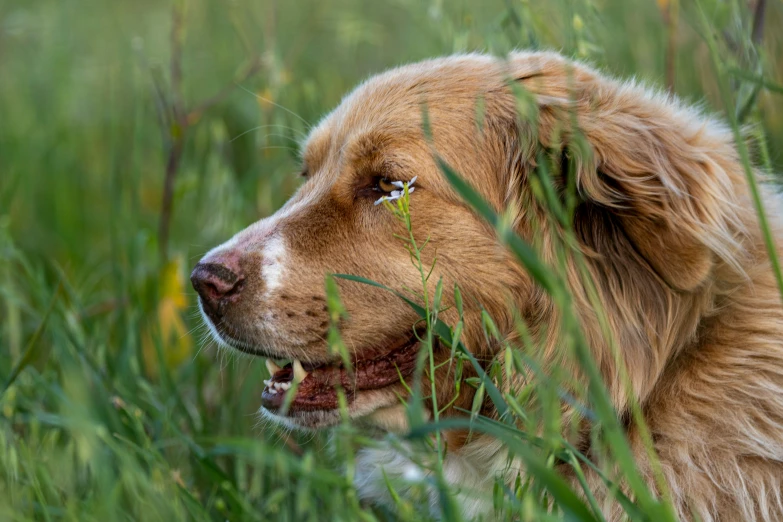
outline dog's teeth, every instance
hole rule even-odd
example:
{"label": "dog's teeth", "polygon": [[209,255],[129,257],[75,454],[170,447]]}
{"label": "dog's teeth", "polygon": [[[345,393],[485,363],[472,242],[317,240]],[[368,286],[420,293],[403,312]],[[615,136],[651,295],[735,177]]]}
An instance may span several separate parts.
{"label": "dog's teeth", "polygon": [[278,371],[281,369],[275,362],[268,358],[266,360],[266,366],[271,375],[273,375]]}
{"label": "dog's teeth", "polygon": [[268,390],[269,393],[274,395],[278,393],[277,392],[276,388],[272,386],[273,387],[269,387]]}
{"label": "dog's teeth", "polygon": [[290,382],[284,382],[282,383],[278,383],[280,384],[279,387],[280,388],[286,391],[290,388],[291,384]]}
{"label": "dog's teeth", "polygon": [[262,382],[266,385],[264,386],[270,387],[272,386],[273,382],[270,378],[269,380],[265,380]]}
{"label": "dog's teeth", "polygon": [[302,363],[298,360],[294,360],[293,364],[294,380],[297,384],[301,382],[308,376],[308,372],[303,369]]}

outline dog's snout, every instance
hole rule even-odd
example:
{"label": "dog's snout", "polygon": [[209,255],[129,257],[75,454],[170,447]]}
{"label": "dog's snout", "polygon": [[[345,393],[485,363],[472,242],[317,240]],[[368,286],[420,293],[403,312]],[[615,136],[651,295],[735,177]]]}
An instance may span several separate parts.
{"label": "dog's snout", "polygon": [[219,258],[205,262],[200,262],[194,269],[191,275],[191,283],[201,298],[203,306],[211,313],[220,313],[223,303],[239,294],[243,286],[244,278],[237,256],[224,256]]}

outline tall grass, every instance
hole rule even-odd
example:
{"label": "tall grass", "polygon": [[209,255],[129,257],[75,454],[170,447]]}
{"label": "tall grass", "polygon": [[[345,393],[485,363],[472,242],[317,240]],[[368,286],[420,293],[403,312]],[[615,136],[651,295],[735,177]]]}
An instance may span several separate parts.
{"label": "tall grass", "polygon": [[[608,483],[623,482],[632,495],[615,494],[631,520],[671,520],[665,496],[657,497],[642,483],[575,321],[565,321],[571,352],[588,376],[584,387],[536,367],[535,347],[520,322],[521,345],[505,345],[507,371],[530,372],[531,385],[514,396],[496,385],[497,368],[482,368],[459,341],[460,325],[439,322],[442,296],[461,303],[460,291],[429,280],[419,257],[423,287],[405,295],[426,322],[430,346],[435,338],[452,347],[456,363],[474,369],[479,376],[466,382],[504,414],[498,419],[483,418],[477,407],[460,418],[422,419],[422,391],[410,401],[411,434],[384,436],[381,442],[347,422],[329,434],[306,435],[259,423],[256,413],[266,372],[260,360],[216,352],[207,340],[185,277],[199,255],[256,219],[270,214],[297,189],[298,143],[309,128],[359,80],[392,65],[451,52],[482,50],[502,54],[513,48],[554,48],[622,76],[636,76],[725,115],[735,128],[745,163],[754,160],[770,172],[783,171],[783,59],[783,5],[768,1],[759,37],[752,7],[738,1],[559,0],[539,3],[514,0],[363,2],[359,0],[277,2],[273,1],[75,2],[11,0],[0,5],[0,433],[0,520],[363,520],[461,518],[454,493],[440,472],[443,455],[437,436],[445,429],[464,428],[498,437],[529,470],[512,488],[498,481],[490,501],[498,518],[602,520],[600,510],[587,487],[573,489],[557,474],[555,462],[569,462],[577,472],[594,465],[564,439],[559,406],[565,395],[601,422],[601,472]],[[431,473],[416,484],[389,483],[390,490],[413,489],[409,495],[394,495],[397,513],[361,505],[351,482],[358,447],[393,444]],[[499,237],[567,312],[569,304],[557,267],[541,263],[533,246],[522,243],[447,165],[443,175],[498,229]],[[168,240],[163,250],[159,235],[167,163],[178,132],[183,132],[181,157],[172,184]],[[188,118],[186,128],[171,128],[172,107],[194,108],[222,94]],[[180,35],[172,39],[172,12],[181,13]],[[339,317],[339,300],[332,282],[330,308]],[[258,59],[259,69],[245,78],[243,67]],[[426,504],[432,490],[439,497],[434,513]],[[411,235],[399,248],[421,249]],[[569,214],[567,208],[552,208],[554,220]],[[434,371],[434,361],[422,360],[421,372]],[[539,172],[545,202],[548,173]],[[492,317],[486,316],[487,336],[494,335]],[[172,61],[177,62],[181,80],[172,77]],[[404,221],[406,207],[395,208]]]}

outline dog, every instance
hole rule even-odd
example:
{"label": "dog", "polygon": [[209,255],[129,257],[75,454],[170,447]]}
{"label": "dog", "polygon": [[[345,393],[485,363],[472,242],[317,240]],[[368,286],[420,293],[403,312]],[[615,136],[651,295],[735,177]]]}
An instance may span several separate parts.
{"label": "dog", "polygon": [[[417,312],[389,291],[348,280],[337,281],[347,315],[338,326],[350,353],[352,370],[324,342],[331,324],[324,286],[325,274],[355,274],[397,290],[421,288],[421,274],[394,236],[402,224],[378,200],[392,199],[408,184],[411,228],[418,242],[428,241],[421,260],[448,289],[456,284],[464,296],[462,341],[479,362],[504,359],[483,332],[482,313],[491,316],[501,336],[514,337],[516,316],[523,317],[546,362],[560,357],[559,313],[551,298],[501,243],[495,230],[459,197],[443,173],[438,158],[459,173],[547,263],[558,263],[554,240],[560,232],[531,186],[539,152],[583,136],[590,153],[562,155],[571,164],[578,202],[571,218],[576,242],[608,320],[601,326],[587,289],[573,260],[565,261],[565,281],[587,342],[620,419],[628,419],[634,400],[639,403],[678,517],[706,521],[783,520],[783,306],[743,163],[730,128],[698,110],[632,82],[619,81],[552,52],[514,52],[505,59],[478,54],[457,55],[399,67],[364,81],[312,130],[303,146],[303,186],[277,213],[248,227],[204,256],[191,274],[205,321],[220,344],[268,359],[272,375],[262,395],[262,414],[286,426],[311,430],[333,426],[341,421],[338,387],[344,390],[349,418],[387,431],[406,432],[404,405],[420,345]],[[505,445],[483,434],[469,437],[445,431],[444,477],[456,487],[490,491],[496,476],[509,476]],[[389,503],[383,476],[406,474],[410,463],[396,451],[375,448],[358,454],[356,485],[363,499]],[[475,389],[463,385],[457,398],[445,364],[434,375],[438,405],[454,401],[446,416],[471,407]],[[628,421],[626,434],[644,480],[660,495],[640,428]],[[780,203],[769,184],[759,184],[774,243],[783,244]],[[623,518],[595,472],[585,469],[586,478],[610,521]],[[488,513],[487,502],[465,498],[462,507],[467,517]],[[521,119],[517,92],[524,92],[535,110],[528,121]],[[443,322],[455,324],[455,308],[444,292]],[[433,348],[437,364],[450,358],[447,347]],[[590,456],[589,437],[582,436],[583,450]],[[624,364],[628,382],[623,382],[618,364]],[[623,360],[613,357],[611,337]],[[293,361],[281,369],[274,360]],[[286,397],[295,382],[296,396]]]}

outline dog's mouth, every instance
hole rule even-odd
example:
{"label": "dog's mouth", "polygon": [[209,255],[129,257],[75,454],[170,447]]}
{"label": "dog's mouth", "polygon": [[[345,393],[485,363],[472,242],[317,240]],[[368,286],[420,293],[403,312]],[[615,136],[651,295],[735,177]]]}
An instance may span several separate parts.
{"label": "dog's mouth", "polygon": [[359,390],[375,390],[398,384],[414,372],[420,344],[419,337],[415,335],[392,344],[384,354],[373,358],[355,358],[347,368],[343,362],[308,364],[295,360],[281,367],[270,359],[266,360],[271,376],[269,380],[264,381],[265,387],[262,393],[262,407],[273,412],[280,412],[284,409],[288,412],[324,410],[333,410],[339,407],[338,388],[343,391],[348,403],[352,402]]}

